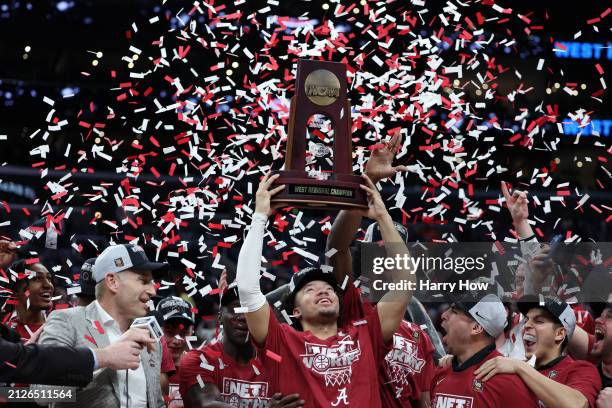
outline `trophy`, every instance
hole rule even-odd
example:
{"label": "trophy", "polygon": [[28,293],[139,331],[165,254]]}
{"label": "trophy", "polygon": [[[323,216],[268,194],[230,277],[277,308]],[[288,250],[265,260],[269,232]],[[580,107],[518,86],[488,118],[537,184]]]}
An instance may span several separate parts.
{"label": "trophy", "polygon": [[[346,65],[342,63],[307,60],[302,59],[298,61],[295,95],[291,98],[289,125],[284,170],[276,171],[280,176],[274,181],[276,185],[285,184],[285,188],[273,197],[273,202],[286,202],[299,207],[323,207],[329,209],[343,209],[358,207],[367,208],[367,193],[359,187],[363,182],[363,178],[352,173],[351,112],[347,96]],[[326,137],[322,130],[333,129],[333,138]],[[333,146],[327,146],[324,142],[331,142]]]}

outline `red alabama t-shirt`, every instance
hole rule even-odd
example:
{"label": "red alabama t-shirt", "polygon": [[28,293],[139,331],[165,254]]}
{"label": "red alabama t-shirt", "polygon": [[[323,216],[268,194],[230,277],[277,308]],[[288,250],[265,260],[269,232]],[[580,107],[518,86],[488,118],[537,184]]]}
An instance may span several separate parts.
{"label": "red alabama t-shirt", "polygon": [[589,403],[589,407],[595,407],[595,402],[599,391],[601,387],[601,380],[597,368],[592,364],[586,361],[575,360],[568,356],[562,356],[543,367],[537,368],[540,373],[583,394]]}
{"label": "red alabama t-shirt", "polygon": [[258,358],[253,359],[246,364],[239,364],[223,350],[223,345],[220,341],[208,345],[202,350],[191,350],[182,357],[179,371],[180,375],[179,391],[183,400],[188,390],[193,386],[200,386],[199,375],[202,384],[211,383],[217,386],[224,401],[232,406],[241,407],[266,407],[271,396],[269,382],[261,362]]}
{"label": "red alabama t-shirt", "polygon": [[362,320],[356,321],[342,328],[336,335],[324,340],[317,338],[308,331],[304,332],[298,331],[286,324],[279,323],[274,313],[270,313],[268,333],[265,343],[260,349],[265,371],[269,374],[272,391],[284,394],[298,393],[305,402],[304,408],[356,407],[381,407],[378,376],[378,368],[382,365],[388,349],[383,340],[377,311],[373,310]]}
{"label": "red alabama t-shirt", "polygon": [[[386,356],[384,363],[379,370],[379,380],[381,384],[381,396],[383,407],[388,408],[394,408],[411,407],[410,400],[420,400],[422,392],[429,391],[431,380],[436,368],[433,357],[434,347],[427,333],[416,324],[403,320],[393,337],[392,348]],[[363,302],[359,291],[350,281],[343,296],[343,321],[349,321],[358,319],[375,308],[368,303]]]}
{"label": "red alabama t-shirt", "polygon": [[433,378],[430,391],[431,395],[431,408],[498,408],[517,407],[526,408],[530,407],[538,408],[537,398],[525,385],[518,375],[504,374],[498,374],[485,382],[475,379],[474,373],[485,361],[502,355],[495,350],[494,344],[479,352],[464,363],[462,367],[457,367],[454,362],[450,367],[438,369]]}

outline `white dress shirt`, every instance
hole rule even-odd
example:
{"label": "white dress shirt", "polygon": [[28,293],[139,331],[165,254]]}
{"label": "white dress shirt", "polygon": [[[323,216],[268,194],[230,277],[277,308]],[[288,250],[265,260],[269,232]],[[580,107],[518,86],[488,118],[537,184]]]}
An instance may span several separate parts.
{"label": "white dress shirt", "polygon": [[[147,385],[142,360],[137,370],[125,370],[117,371],[119,390],[121,408],[147,408]],[[109,344],[112,344],[119,340],[122,334],[118,324],[103,308],[96,300],[95,302],[99,315],[102,317],[100,322],[104,329],[109,339]]]}

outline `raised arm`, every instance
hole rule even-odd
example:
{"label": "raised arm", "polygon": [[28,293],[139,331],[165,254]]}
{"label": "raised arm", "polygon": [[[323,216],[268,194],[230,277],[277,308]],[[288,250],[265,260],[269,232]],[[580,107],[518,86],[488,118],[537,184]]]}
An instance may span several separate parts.
{"label": "raised arm", "polygon": [[270,313],[270,307],[261,291],[259,282],[260,278],[261,261],[265,228],[268,217],[274,210],[270,202],[271,197],[283,189],[284,185],[271,189],[273,181],[279,176],[268,173],[262,180],[256,194],[256,207],[249,231],[240,251],[238,259],[236,280],[241,304],[246,310],[246,318],[250,333],[257,345],[264,345],[267,336]]}
{"label": "raised arm", "polygon": [[[341,210],[338,214],[333,224],[326,243],[326,252],[333,249],[337,251],[333,256],[327,258],[327,264],[333,267],[335,278],[341,284],[347,275],[352,280],[352,256],[350,250],[350,246],[361,224],[362,218],[362,212],[358,210]],[[398,131],[384,147],[374,150],[371,154],[366,165],[365,172],[374,184],[382,180],[393,176],[398,172],[407,170],[406,166],[391,166],[396,153],[401,146],[402,140],[401,134]]]}
{"label": "raised arm", "polygon": [[523,191],[515,190],[510,194],[506,184],[503,180],[501,183],[501,189],[506,202],[506,204],[512,218],[513,224],[520,239],[527,239],[535,235],[528,221],[529,214],[528,205],[527,192]]}
{"label": "raised arm", "polygon": [[[385,244],[387,256],[391,258],[410,256],[405,243],[397,231],[380,195],[375,186],[369,178],[364,175],[366,185],[361,186],[368,194],[368,209],[364,215],[378,222],[382,238]],[[381,326],[382,337],[386,341],[390,340],[398,328],[400,324],[412,295],[412,291],[391,291],[386,293],[377,304],[377,309]],[[396,282],[403,281],[414,281],[416,275],[405,269],[399,268],[392,271],[393,280]]]}

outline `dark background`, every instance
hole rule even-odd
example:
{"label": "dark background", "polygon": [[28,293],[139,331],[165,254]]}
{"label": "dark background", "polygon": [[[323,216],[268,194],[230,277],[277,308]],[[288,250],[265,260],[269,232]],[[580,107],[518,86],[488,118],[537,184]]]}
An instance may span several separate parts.
{"label": "dark background", "polygon": [[[258,172],[242,173],[222,166],[223,159],[248,157],[256,168],[271,161],[264,144],[250,141],[240,148],[226,148],[238,133],[259,133],[272,116],[285,126],[284,116],[236,99],[236,90],[279,77],[280,99],[292,96],[293,77],[287,76],[295,59],[283,42],[267,53],[276,58],[278,68],[255,75],[248,70],[249,62],[241,51],[245,46],[255,53],[267,44],[261,34],[268,15],[330,18],[321,1],[285,1],[252,19],[248,15],[269,5],[263,1],[247,1],[241,5],[217,3],[213,7],[227,6],[220,14],[241,11],[241,35],[216,27],[216,41],[241,45],[235,53],[199,47],[195,38],[183,41],[167,31],[182,29],[176,15],[184,15],[193,2],[129,1],[72,1],[0,2],[0,132],[7,139],[0,141],[1,234],[16,240],[19,231],[42,217],[60,216],[72,207],[69,220],[62,222],[64,248],[48,256],[53,265],[62,265],[65,275],[76,272],[81,261],[96,254],[111,238],[121,243],[138,236],[155,257],[155,247],[164,242],[160,256],[171,261],[178,281],[186,274],[182,257],[196,263],[205,281],[214,282],[221,269],[210,266],[218,253],[230,269],[238,251],[243,229],[240,207],[251,201],[247,183],[257,184]],[[556,233],[602,241],[609,241],[610,201],[610,137],[583,137],[577,145],[574,136],[559,135],[556,124],[547,123],[545,135],[537,134],[530,149],[508,139],[513,135],[490,128],[482,134],[493,137],[493,142],[466,141],[467,152],[491,150],[492,165],[483,164],[474,177],[472,202],[484,210],[482,221],[491,221],[494,234],[482,224],[459,225],[454,218],[466,218],[466,206],[455,193],[443,200],[448,212],[443,218],[424,216],[421,209],[435,206],[428,198],[438,196],[440,188],[409,173],[406,177],[404,213],[392,208],[393,218],[409,226],[411,239],[501,240],[510,234],[511,221],[505,209],[498,213],[487,208],[500,196],[499,183],[502,179],[527,189],[542,202],[560,190],[570,190],[565,205],[552,202],[550,214],[532,205],[532,218],[537,215],[540,240],[547,241]],[[528,121],[538,117],[537,106],[557,106],[559,122],[580,107],[597,119],[612,118],[606,93],[601,104],[591,96],[602,88],[595,65],[599,63],[607,75],[611,68],[609,59],[559,59],[553,55],[551,41],[610,42],[610,16],[597,24],[598,34],[587,21],[606,11],[602,1],[583,1],[570,6],[554,1],[512,1],[508,5],[532,21],[524,25],[516,18],[505,24],[486,23],[486,33],[517,40],[512,47],[491,43],[485,53],[507,68],[520,71],[526,84],[535,89],[511,102],[502,98],[490,101],[480,113],[521,134],[516,116],[528,108]],[[183,131],[195,130],[193,126],[177,120],[177,112],[154,114],[154,97],[167,106],[177,99],[176,88],[164,77],[181,78],[181,85],[229,86],[206,102],[195,100],[207,120],[207,129],[200,132],[202,162],[177,153],[165,154],[149,140],[152,135],[164,146],[185,147]],[[147,71],[157,51],[153,42],[163,36],[168,53],[182,45],[192,47],[186,65],[172,61],[170,66],[142,80],[129,78],[128,63],[120,58],[133,55],[130,45],[143,50],[132,71]],[[182,228],[163,234],[170,206],[179,214],[181,206],[172,206],[169,198],[190,193],[186,189],[198,187],[215,192],[217,199],[195,192],[210,215],[199,220],[185,219]],[[385,128],[415,128],[414,142],[399,164],[423,163],[447,176],[448,170],[438,152],[433,158],[417,148],[430,144],[417,123],[384,117]],[[307,250],[320,255],[332,213],[304,212],[298,235]],[[284,215],[290,225],[283,231],[274,230],[274,236],[289,243],[280,251],[268,250],[268,260],[277,268],[279,279],[266,285],[277,286],[295,268],[304,264],[289,248],[295,244],[287,233],[298,212]],[[156,210],[129,215],[134,225],[120,223],[126,215],[114,196],[120,187],[126,193],[126,169],[136,162],[141,174],[128,182],[142,191],[133,195]],[[365,19],[333,18],[337,27],[343,25],[354,35],[347,43],[356,48],[373,39],[354,24]],[[416,32],[426,37],[443,26],[432,19],[443,6],[426,3],[430,13]],[[54,199],[47,181],[57,182],[69,172],[73,175],[62,182],[75,197]],[[354,132],[354,146],[366,147],[374,143],[368,135],[373,129],[366,125]],[[110,162],[90,154],[95,145],[104,145],[108,155],[111,145],[123,140]],[[418,10],[407,2],[390,2],[387,7],[395,17]],[[533,171],[546,172],[554,179],[548,187],[528,184]],[[42,135],[50,122],[68,119],[69,124],[43,141]],[[519,80],[513,73],[497,80],[500,90],[516,88]],[[386,70],[367,58],[360,70],[382,76]],[[197,17],[199,34],[211,43],[203,27],[213,19],[205,12]],[[102,140],[79,122],[104,124]],[[490,5],[476,4],[469,11],[473,20],[477,10],[492,16]],[[51,148],[45,159],[29,152],[43,143]],[[590,194],[586,206],[576,210],[577,192]],[[448,119],[448,112],[437,110],[431,120],[439,125]],[[397,37],[389,51],[403,52],[404,39]],[[579,95],[571,96],[562,90],[567,83],[575,83]],[[386,198],[395,193],[398,187],[386,182],[382,187]],[[498,165],[509,169],[506,173],[487,175],[485,171]],[[483,99],[467,86],[465,98],[476,102]],[[348,95],[353,106],[359,105],[360,95],[354,90]],[[151,120],[145,133],[133,132],[146,119]],[[205,82],[202,78],[222,71],[219,81]],[[116,98],[128,89],[139,92],[121,101]],[[555,149],[545,150],[543,143],[560,138]],[[153,128],[157,121],[176,126],[172,129]],[[206,163],[220,166],[205,178]],[[385,97],[375,89],[367,89],[377,101]],[[539,58],[546,59],[544,70],[535,70]],[[226,67],[213,72],[211,67],[223,61]],[[235,61],[238,65],[231,74],[223,73]],[[249,116],[263,121],[252,125],[244,118]],[[45,96],[55,101],[53,108],[42,101]],[[160,22],[149,25],[148,20],[159,15]],[[449,51],[444,59],[448,61],[458,58]],[[279,141],[281,134],[273,134],[271,145]],[[172,164],[183,159],[170,177]],[[231,123],[243,124],[243,129],[231,129]],[[115,116],[109,119],[108,105],[113,107]],[[139,106],[148,107],[145,112],[133,112]],[[282,165],[282,157],[274,162],[275,169]],[[593,211],[589,204],[595,204],[602,212]],[[200,73],[195,81],[190,68]],[[425,67],[420,59],[415,71]],[[104,220],[120,225],[113,229]],[[381,49],[369,47],[376,55]],[[568,182],[569,188],[556,186]],[[41,178],[42,168],[49,172]]]}

